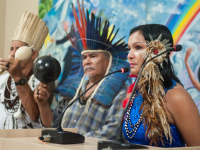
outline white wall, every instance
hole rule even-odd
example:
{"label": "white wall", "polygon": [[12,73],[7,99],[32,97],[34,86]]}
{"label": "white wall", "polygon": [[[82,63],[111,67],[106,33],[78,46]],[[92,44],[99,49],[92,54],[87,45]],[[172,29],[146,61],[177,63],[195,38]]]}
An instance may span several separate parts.
{"label": "white wall", "polygon": [[[0,0],[0,15],[1,15],[0,19],[1,23],[0,27],[3,26],[4,26],[4,31],[1,31],[0,29],[0,32],[1,33],[4,34],[4,39],[1,37],[0,38],[0,46],[2,43],[2,41],[4,41],[4,45],[3,52],[0,52],[0,57],[7,58],[9,54],[10,48],[11,40],[14,34],[16,28],[19,22],[22,15],[26,10],[31,12],[35,14],[38,14],[38,10],[39,0]],[[1,12],[4,11],[4,13]],[[4,20],[4,22],[1,21]],[[2,35],[0,34],[0,37]]]}
{"label": "white wall", "polygon": [[4,0],[0,0],[0,58],[4,56],[4,50],[5,36],[5,12],[6,8],[5,10],[6,6],[6,1]]}

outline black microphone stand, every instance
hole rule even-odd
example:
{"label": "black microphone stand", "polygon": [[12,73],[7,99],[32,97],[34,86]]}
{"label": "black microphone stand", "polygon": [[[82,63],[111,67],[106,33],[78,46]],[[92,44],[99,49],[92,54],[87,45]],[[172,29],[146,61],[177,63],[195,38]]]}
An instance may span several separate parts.
{"label": "black microphone stand", "polygon": [[[62,144],[73,144],[84,143],[85,139],[85,137],[84,136],[77,133],[67,132],[69,131],[63,131],[62,127],[61,126],[63,116],[66,110],[76,101],[82,96],[96,84],[109,75],[114,73],[121,72],[123,73],[122,70],[117,70],[119,71],[112,72],[106,75],[102,78],[100,79],[96,82],[84,92],[69,104],[68,105],[64,110],[61,115],[59,119],[59,123],[58,124],[57,129],[53,130],[48,129],[43,129],[42,132],[41,137],[39,137],[40,140],[49,142],[53,143]],[[127,72],[129,69],[126,68],[125,72]]]}

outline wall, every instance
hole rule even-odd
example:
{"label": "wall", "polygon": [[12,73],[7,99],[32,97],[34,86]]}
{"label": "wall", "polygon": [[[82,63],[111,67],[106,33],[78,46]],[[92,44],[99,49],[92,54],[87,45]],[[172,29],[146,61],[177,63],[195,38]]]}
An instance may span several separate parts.
{"label": "wall", "polygon": [[[4,45],[3,52],[0,52],[0,57],[7,58],[9,54],[10,45],[12,37],[17,26],[23,13],[23,12],[27,10],[32,12],[33,13],[38,14],[38,7],[39,1],[37,0],[0,0],[0,12],[5,11],[2,13],[0,13],[1,14],[0,21],[1,19],[1,24],[0,27],[2,26],[4,27],[4,31],[1,31],[0,29],[0,33],[4,34],[5,35],[0,37],[0,42],[4,41]],[[2,22],[2,19],[3,20],[5,21]],[[4,16],[2,15],[3,13],[4,15]],[[4,39],[2,38],[3,36],[4,38]],[[1,42],[0,44],[2,44]]]}
{"label": "wall", "polygon": [[[114,34],[119,27],[120,29],[113,43],[125,36],[124,41],[127,42],[128,40],[130,30],[134,27],[143,24],[152,24],[150,23],[162,24],[168,27],[172,33],[175,45],[179,43],[184,47],[180,52],[171,54],[170,57],[175,73],[191,96],[196,104],[200,113],[200,41],[200,11],[199,13],[200,0],[125,0],[104,0],[84,0],[84,8],[94,12],[96,16],[101,16],[101,20],[104,21],[107,19],[110,21],[110,25],[115,25]],[[71,22],[75,22],[69,0],[59,1],[61,0],[45,0],[50,3],[44,3],[48,11],[43,19],[47,24],[50,35],[45,44],[40,52],[40,56],[49,54],[59,60],[62,69],[61,74],[58,80],[60,85],[67,82],[67,78],[71,67],[78,68],[70,62],[73,59],[77,61],[77,54],[72,57],[69,47],[69,42],[66,37],[66,32],[70,28]],[[73,0],[74,5],[78,14],[78,8],[76,0]],[[39,15],[43,15],[43,11],[41,11]],[[187,63],[189,67],[185,68]],[[45,1],[41,0],[41,3]],[[54,10],[56,5],[56,11]]]}
{"label": "wall", "polygon": [[6,1],[4,0],[0,0],[0,58],[4,56],[4,49],[5,35],[5,12],[6,8],[5,10],[6,6]]}

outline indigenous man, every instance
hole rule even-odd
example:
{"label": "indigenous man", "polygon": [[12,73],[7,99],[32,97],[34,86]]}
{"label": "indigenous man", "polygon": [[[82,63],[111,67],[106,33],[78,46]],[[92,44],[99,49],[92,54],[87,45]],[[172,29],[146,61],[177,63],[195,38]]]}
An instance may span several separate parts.
{"label": "indigenous man", "polygon": [[[91,20],[86,18],[83,14],[85,14],[82,7],[80,18],[81,24],[80,26],[78,18],[76,18],[76,24],[72,25],[70,33],[68,36],[72,43],[71,49],[74,51],[72,63],[74,63],[70,74],[63,84],[57,87],[56,92],[65,97],[58,104],[51,116],[51,110],[49,106],[45,104],[45,97],[47,97],[49,92],[45,87],[45,83],[38,87],[39,93],[39,97],[36,92],[33,94],[37,95],[35,101],[37,102],[40,109],[41,119],[44,126],[49,127],[57,127],[59,117],[62,112],[71,101],[76,99],[78,96],[84,92],[96,82],[107,74],[125,67],[129,67],[128,63],[125,61],[128,49],[126,44],[120,40],[112,45],[112,42],[116,34],[112,34],[113,30],[108,21],[105,24],[101,34],[101,22],[100,18],[96,18],[92,12]],[[69,128],[78,128],[78,133],[90,137],[101,138],[113,140],[117,139],[120,129],[120,119],[123,113],[122,102],[126,94],[126,86],[124,83],[127,79],[129,73],[116,73],[107,77],[96,84],[73,104],[67,110],[64,114],[62,121],[62,127]],[[75,18],[77,16],[74,6],[73,9]],[[96,25],[92,23],[97,22]]]}
{"label": "indigenous man", "polygon": [[[39,110],[37,104],[34,100],[33,95],[33,90],[38,86],[39,82],[35,77],[32,72],[33,64],[35,59],[38,55],[38,53],[41,48],[48,33],[48,29],[46,25],[38,16],[26,11],[23,15],[12,39],[10,50],[9,58],[7,59],[0,58],[0,69],[7,70],[7,73],[0,76],[0,129],[14,129],[35,128],[42,127],[38,121],[39,117]],[[29,59],[23,62],[21,62],[15,58],[15,54],[18,49],[23,46],[27,46],[32,48],[32,53]],[[25,53],[21,55],[27,55]]]}

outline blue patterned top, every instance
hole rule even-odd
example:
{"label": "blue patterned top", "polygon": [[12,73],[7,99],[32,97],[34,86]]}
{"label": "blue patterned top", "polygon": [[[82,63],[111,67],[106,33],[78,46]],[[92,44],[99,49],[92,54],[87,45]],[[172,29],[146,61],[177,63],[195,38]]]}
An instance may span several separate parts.
{"label": "blue patterned top", "polygon": [[[148,145],[150,144],[150,142],[148,138],[145,138],[145,132],[144,127],[142,122],[141,122],[135,135],[133,138],[129,138],[126,133],[125,126],[125,122],[124,120],[123,127],[123,135],[126,140],[131,143],[137,144]],[[163,139],[165,147],[184,147],[185,145],[185,144],[178,130],[175,125],[170,124],[171,132],[173,139],[172,138],[172,143],[170,146],[170,141],[168,140],[164,137]],[[139,110],[143,100],[143,98],[141,94],[139,94],[135,99],[133,103],[132,107],[130,111],[130,118],[131,124],[135,124],[138,120],[142,112],[140,113],[139,114]],[[173,85],[168,89],[165,89],[165,93],[166,92],[170,89],[171,89],[175,86],[177,82],[175,80],[171,80],[173,81]],[[134,128],[131,128],[129,122],[128,124],[128,130],[130,131]],[[161,140],[158,145],[159,147],[163,147]],[[129,136],[132,136],[133,134],[134,133],[129,133]],[[137,91],[136,95],[140,92],[138,91]]]}

